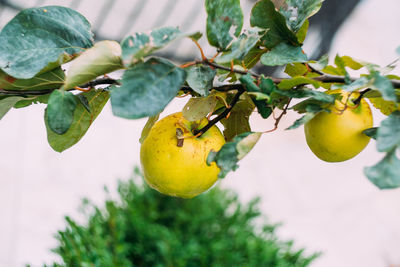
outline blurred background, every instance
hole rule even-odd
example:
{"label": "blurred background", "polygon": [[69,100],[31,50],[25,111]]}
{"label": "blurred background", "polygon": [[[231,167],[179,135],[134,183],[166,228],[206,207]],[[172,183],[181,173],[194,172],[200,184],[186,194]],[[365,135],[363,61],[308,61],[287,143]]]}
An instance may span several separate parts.
{"label": "blurred background", "polygon": [[[298,116],[290,114],[282,120],[279,130],[264,135],[252,152],[241,161],[238,170],[219,182],[219,186],[233,189],[239,193],[241,201],[247,201],[255,196],[262,196],[261,206],[264,213],[274,222],[284,222],[279,231],[280,237],[296,239],[296,245],[310,251],[320,251],[324,254],[311,265],[317,267],[351,266],[376,267],[386,267],[400,265],[400,190],[379,191],[362,174],[363,167],[375,164],[383,155],[376,153],[374,141],[357,157],[344,163],[332,164],[323,162],[316,158],[307,147],[302,129],[284,131]],[[57,258],[49,250],[57,245],[53,234],[64,225],[63,216],[67,214],[79,219],[77,209],[83,197],[87,197],[100,205],[104,199],[103,184],[115,189],[118,178],[125,179],[129,177],[134,166],[139,164],[139,137],[146,120],[125,120],[112,115],[110,105],[109,103],[80,142],[61,154],[53,151],[47,143],[43,118],[44,106],[36,105],[23,109],[10,111],[0,122],[0,266],[22,266],[27,263],[37,266]],[[327,52],[333,58],[335,54],[346,55],[383,65],[389,64],[396,58],[395,49],[399,46],[400,4],[399,0],[326,0],[320,13],[311,19],[311,30],[304,45],[305,52],[315,59]],[[205,31],[206,14],[201,0],[189,0],[0,0],[0,29],[22,8],[47,5],[62,5],[77,9],[92,23],[97,39],[120,39],[129,34],[163,26],[179,26],[184,32]],[[159,53],[177,62],[184,62],[200,56],[191,41],[181,41],[163,50]],[[263,120],[256,115],[251,118],[252,130],[269,130],[273,124],[272,120]],[[167,107],[162,116],[180,110],[188,99],[176,100]],[[247,26],[250,10],[255,1],[241,0]],[[215,52],[209,47],[203,37],[201,43],[209,56]],[[374,111],[375,124],[379,125],[382,116]],[[265,72],[270,70],[258,67],[258,71]]]}

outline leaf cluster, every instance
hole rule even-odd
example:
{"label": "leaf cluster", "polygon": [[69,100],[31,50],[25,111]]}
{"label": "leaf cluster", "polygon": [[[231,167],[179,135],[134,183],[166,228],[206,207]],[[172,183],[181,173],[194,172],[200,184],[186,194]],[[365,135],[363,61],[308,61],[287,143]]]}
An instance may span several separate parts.
{"label": "leaf cluster", "polygon": [[[365,174],[381,188],[400,186],[398,179],[400,173],[394,164],[385,164],[397,160],[395,153],[396,147],[381,149],[381,144],[388,133],[395,134],[400,90],[400,77],[390,74],[395,67],[394,63],[384,67],[347,56],[336,56],[330,66],[328,57],[324,56],[318,60],[310,60],[302,47],[309,25],[308,18],[318,12],[324,0],[290,0],[282,1],[260,0],[255,3],[250,14],[250,28],[243,29],[244,17],[239,0],[205,0],[205,7],[207,15],[205,36],[217,54],[207,58],[198,42],[203,33],[184,33],[177,27],[164,27],[127,36],[120,42],[106,40],[94,43],[89,22],[80,14],[69,8],[54,6],[26,9],[13,18],[0,32],[0,119],[12,108],[23,108],[35,103],[47,104],[44,116],[49,144],[54,150],[62,152],[78,142],[84,135],[109,99],[114,116],[130,119],[149,118],[141,137],[142,142],[162,111],[176,96],[191,95],[183,110],[184,117],[192,121],[208,118],[209,122],[204,128],[195,131],[201,135],[214,124],[221,122],[224,128],[223,132],[227,143],[220,151],[210,153],[209,162],[215,161],[222,171],[220,177],[236,169],[242,154],[241,150],[249,152],[262,134],[277,129],[281,118],[289,111],[302,114],[288,129],[296,129],[311,120],[320,112],[329,112],[328,107],[341,97],[340,91],[357,92],[360,96],[358,102],[363,98],[368,98],[375,107],[389,116],[377,131],[378,151],[389,153],[380,168],[366,169]],[[179,38],[190,38],[200,50],[201,59],[180,65],[153,54]],[[274,129],[253,133],[249,120],[256,113],[264,119],[275,118]],[[251,70],[257,64],[284,67],[284,77],[266,77]],[[118,79],[111,79],[106,75],[118,70],[124,74]],[[357,77],[351,77],[348,70],[355,70],[362,74]],[[259,136],[251,142],[242,142],[248,136]],[[391,185],[380,185],[389,176],[390,180]],[[62,67],[70,61],[69,68],[65,71]],[[290,106],[293,99],[297,102]]]}

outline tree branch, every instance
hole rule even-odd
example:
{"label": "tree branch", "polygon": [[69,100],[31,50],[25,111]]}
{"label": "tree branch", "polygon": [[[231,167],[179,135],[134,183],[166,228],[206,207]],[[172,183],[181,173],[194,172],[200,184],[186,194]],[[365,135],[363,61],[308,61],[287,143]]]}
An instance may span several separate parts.
{"label": "tree branch", "polygon": [[[59,88],[52,88],[54,89],[36,90],[28,90],[6,89],[0,89],[0,96],[27,96],[42,95],[50,93]],[[205,60],[201,60],[190,62],[190,65],[194,65],[199,64],[207,65],[214,68],[233,72],[244,75],[249,74],[256,78],[260,78],[262,76],[260,74],[256,74],[248,71],[235,69],[235,68],[226,67],[210,61],[207,59],[203,59]],[[107,85],[118,84],[117,80],[107,77],[103,77],[84,84],[78,87],[87,88],[94,87],[98,85]],[[310,79],[321,82],[328,83],[345,83],[345,77],[341,76],[325,75],[314,77],[310,77]],[[237,84],[229,84],[212,88],[218,91],[223,91],[240,90],[245,88],[241,85]],[[290,78],[265,77],[272,80],[276,85],[283,81],[291,79]],[[400,80],[390,80],[394,88],[400,88]],[[188,90],[192,88],[185,86],[181,89]],[[351,81],[354,81],[358,78],[350,78]]]}
{"label": "tree branch", "polygon": [[[55,89],[34,90],[26,90],[6,89],[0,89],[0,95],[21,96],[43,95],[50,93],[59,88],[53,88]],[[104,77],[89,82],[78,87],[85,88],[87,88],[94,87],[98,85],[107,85],[118,84],[118,81],[114,79],[108,77]],[[76,90],[74,89],[68,89],[71,90]]]}

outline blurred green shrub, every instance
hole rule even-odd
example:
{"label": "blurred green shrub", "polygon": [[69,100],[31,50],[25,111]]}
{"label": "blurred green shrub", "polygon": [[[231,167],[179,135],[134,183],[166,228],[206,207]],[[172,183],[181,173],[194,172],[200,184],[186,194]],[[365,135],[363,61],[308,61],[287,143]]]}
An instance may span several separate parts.
{"label": "blurred green shrub", "polygon": [[117,201],[108,199],[104,210],[86,201],[85,207],[87,220],[87,224],[80,224],[66,216],[67,228],[63,231],[59,231],[56,237],[60,243],[54,252],[61,256],[63,263],[54,263],[50,266],[86,267],[93,266],[109,267],[114,266],[169,266],[173,267],[216,266],[266,266],[273,267],[308,266],[318,255],[304,256],[303,250],[292,249],[292,242],[279,241],[275,233],[276,225],[265,224],[258,208],[258,198],[243,206],[234,193],[216,188],[207,193],[190,200],[169,197],[162,195],[139,182],[137,178],[127,182],[120,182],[118,191],[121,198]]}

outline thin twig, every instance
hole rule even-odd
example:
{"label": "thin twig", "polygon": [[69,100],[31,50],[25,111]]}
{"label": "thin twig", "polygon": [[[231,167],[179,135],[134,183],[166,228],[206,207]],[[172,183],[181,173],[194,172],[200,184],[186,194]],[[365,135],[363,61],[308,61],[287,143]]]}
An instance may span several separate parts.
{"label": "thin twig", "polygon": [[282,112],[279,116],[279,117],[275,119],[274,128],[270,130],[265,131],[262,133],[269,133],[274,131],[277,130],[280,122],[283,117],[287,112],[289,106],[292,99],[293,98],[289,98],[288,102],[284,108]]}
{"label": "thin twig", "polygon": [[230,101],[229,107],[225,108],[225,110],[216,117],[208,122],[204,127],[198,130],[194,131],[194,135],[198,137],[199,137],[218,122],[228,116],[228,115],[231,111],[235,105],[238,101],[242,93],[243,95],[244,91],[243,89],[239,90],[238,90],[231,102]]}
{"label": "thin twig", "polygon": [[262,76],[260,75],[246,71],[238,70],[230,67],[226,67],[213,62],[211,62],[207,60],[204,60],[199,62],[201,64],[208,65],[218,69],[224,70],[240,74],[247,75],[245,74],[250,74],[255,77],[258,78],[259,78]]}
{"label": "thin twig", "polygon": [[[212,89],[221,92],[226,92],[238,90],[245,90],[243,85],[241,84],[225,84],[227,85],[215,86],[217,87],[212,87]],[[186,93],[195,91],[190,87],[188,86],[184,86],[180,88],[182,89],[181,90]]]}

